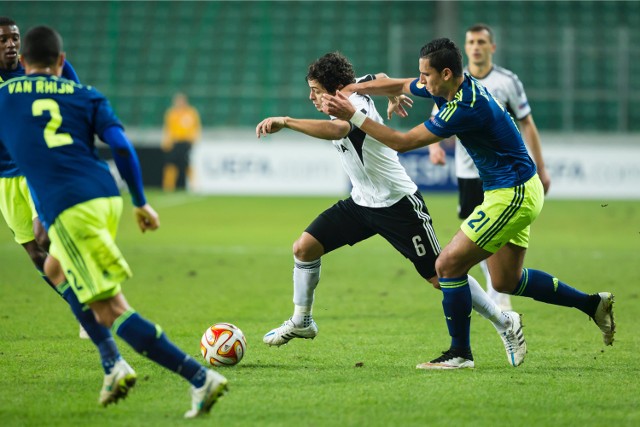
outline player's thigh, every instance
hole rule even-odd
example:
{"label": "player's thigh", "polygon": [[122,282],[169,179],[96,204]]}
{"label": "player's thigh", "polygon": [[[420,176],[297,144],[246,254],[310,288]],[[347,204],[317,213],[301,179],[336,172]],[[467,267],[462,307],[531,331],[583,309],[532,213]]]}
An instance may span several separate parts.
{"label": "player's thigh", "polygon": [[483,183],[480,178],[458,178],[458,194],[459,198],[458,209],[458,215],[460,219],[466,219],[478,205],[482,204],[484,198]]}
{"label": "player's thigh", "polygon": [[542,209],[544,193],[539,179],[536,175],[525,183],[515,187],[486,191],[483,203],[474,209],[473,213],[461,224],[461,229],[467,237],[481,248],[494,253],[509,242],[524,248],[528,248],[529,232],[529,226],[537,217]]}
{"label": "player's thigh", "polygon": [[0,178],[0,210],[8,226],[14,235],[15,241],[19,244],[24,244],[35,240],[33,229],[33,218],[37,216],[34,204],[31,198],[25,178],[21,176],[20,177]]}
{"label": "player's thigh", "polygon": [[365,208],[358,205],[350,198],[345,200],[341,200],[320,214],[305,230],[308,233],[314,237],[321,244],[324,249],[324,253],[328,253],[345,245],[353,245],[374,235],[375,233],[370,226],[366,224],[363,214]]}
{"label": "player's thigh", "polygon": [[420,192],[405,197],[389,208],[368,208],[375,231],[388,241],[401,253],[412,262],[421,276],[428,280],[436,275],[435,266],[435,261],[440,253],[441,248],[432,224],[432,220],[425,203]]}
{"label": "player's thigh", "polygon": [[115,242],[115,236],[122,209],[122,199],[117,197],[95,199],[76,205],[62,212],[50,228],[49,235],[51,242],[50,252],[60,263],[68,280],[80,302],[87,303],[112,297],[120,292],[120,283],[131,276],[131,270]]}

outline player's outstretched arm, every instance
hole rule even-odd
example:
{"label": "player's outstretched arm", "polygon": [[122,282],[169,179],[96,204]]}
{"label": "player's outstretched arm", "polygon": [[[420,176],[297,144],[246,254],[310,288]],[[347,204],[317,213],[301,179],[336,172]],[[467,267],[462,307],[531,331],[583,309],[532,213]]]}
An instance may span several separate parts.
{"label": "player's outstretched arm", "polygon": [[288,117],[270,117],[260,122],[256,128],[256,136],[259,138],[268,134],[277,132],[285,127],[307,135],[321,139],[330,140],[336,140],[345,137],[351,129],[351,125],[348,122],[340,120],[325,120],[299,119]]}
{"label": "player's outstretched arm", "polygon": [[405,152],[440,141],[442,138],[432,133],[422,124],[415,127],[406,133],[400,132],[367,118],[362,112],[356,110],[345,95],[338,91],[335,96],[324,94],[322,98],[322,109],[326,114],[330,114],[345,121],[349,121],[370,136],[391,148],[399,152]]}
{"label": "player's outstretched arm", "polygon": [[398,96],[403,94],[411,94],[410,85],[416,78],[378,78],[373,80],[357,83],[353,83],[346,86],[340,90],[346,93],[351,93],[356,92],[362,94],[392,96]]}

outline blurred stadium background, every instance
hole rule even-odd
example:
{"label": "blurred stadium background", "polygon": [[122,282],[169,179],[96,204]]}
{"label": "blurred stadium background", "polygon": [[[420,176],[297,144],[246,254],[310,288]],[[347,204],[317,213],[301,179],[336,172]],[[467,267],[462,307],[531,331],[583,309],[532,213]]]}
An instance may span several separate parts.
{"label": "blurred stadium background", "polygon": [[[466,27],[477,22],[485,22],[495,29],[498,48],[493,61],[516,72],[524,83],[545,148],[557,140],[598,144],[611,141],[633,146],[640,128],[640,60],[640,1],[371,1],[225,1],[39,2],[3,1],[1,14],[15,18],[24,34],[32,25],[47,24],[57,28],[64,37],[67,54],[83,82],[94,86],[108,96],[142,155],[145,178],[150,185],[157,184],[160,134],[164,112],[177,89],[185,92],[201,114],[207,141],[218,141],[225,131],[244,139],[261,119],[272,114],[321,118],[309,101],[304,77],[309,63],[326,52],[338,50],[350,58],[358,74],[381,72],[400,77],[416,75],[419,48],[434,37],[447,36],[462,46]],[[412,112],[413,119],[393,122],[392,126],[409,128],[429,114],[431,103],[418,101]],[[630,173],[640,180],[638,169]],[[378,108],[385,111],[384,98]]]}

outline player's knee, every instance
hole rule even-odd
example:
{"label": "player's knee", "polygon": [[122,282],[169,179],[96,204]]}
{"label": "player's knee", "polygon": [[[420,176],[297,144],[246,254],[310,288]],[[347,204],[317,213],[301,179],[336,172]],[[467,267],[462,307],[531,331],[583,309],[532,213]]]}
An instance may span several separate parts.
{"label": "player's knee", "polygon": [[304,261],[312,261],[315,259],[309,259],[311,252],[309,246],[297,240],[293,246],[293,252],[294,256],[297,260]]}
{"label": "player's knee", "polygon": [[107,328],[111,328],[115,320],[115,317],[111,316],[109,313],[101,312],[94,311],[94,315],[97,322],[101,325]]}
{"label": "player's knee", "polygon": [[307,262],[314,261],[320,258],[323,254],[323,249],[319,242],[313,238],[308,237],[303,234],[300,238],[295,241],[293,245],[293,254],[296,259],[300,261]]}
{"label": "player's knee", "polygon": [[495,278],[492,274],[492,286],[497,292],[510,294],[516,288],[519,278],[502,276]]}
{"label": "player's knee", "polygon": [[452,258],[445,255],[446,254],[441,254],[437,259],[435,264],[437,276],[440,277],[455,277],[456,275],[454,272],[455,268],[455,264]]}

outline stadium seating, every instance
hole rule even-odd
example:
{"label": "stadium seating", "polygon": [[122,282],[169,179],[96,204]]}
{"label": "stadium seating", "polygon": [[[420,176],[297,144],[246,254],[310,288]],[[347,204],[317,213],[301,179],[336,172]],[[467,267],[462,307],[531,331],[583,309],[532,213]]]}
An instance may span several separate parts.
{"label": "stadium seating", "polygon": [[[311,116],[314,112],[303,80],[309,63],[326,52],[339,50],[350,58],[359,74],[383,71],[415,76],[417,51],[428,38],[437,36],[435,29],[450,28],[461,46],[466,26],[483,21],[495,27],[498,44],[496,62],[516,72],[525,85],[539,127],[544,130],[640,130],[640,82],[634,78],[640,71],[640,43],[640,2],[528,2],[472,1],[448,2],[445,6],[430,2],[308,2],[304,1],[190,2],[169,1],[157,2],[31,2],[28,9],[20,1],[5,1],[2,13],[15,19],[24,31],[36,24],[50,24],[64,35],[67,54],[84,83],[92,84],[108,96],[127,126],[146,128],[161,126],[163,114],[175,90],[185,91],[202,114],[205,126],[253,126],[264,115],[279,114]],[[443,7],[452,8],[450,22],[441,22],[437,12]],[[400,63],[389,63],[395,57]]]}

